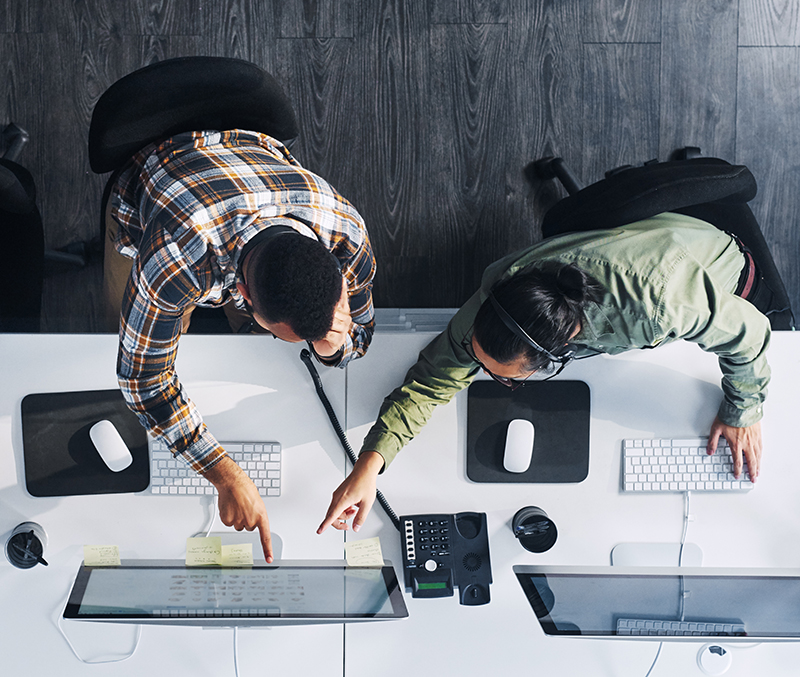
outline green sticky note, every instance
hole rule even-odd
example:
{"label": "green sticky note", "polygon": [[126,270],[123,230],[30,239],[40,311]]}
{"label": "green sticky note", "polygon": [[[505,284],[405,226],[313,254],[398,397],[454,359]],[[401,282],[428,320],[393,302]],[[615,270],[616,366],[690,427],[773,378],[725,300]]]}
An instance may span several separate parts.
{"label": "green sticky note", "polygon": [[247,544],[225,545],[221,545],[221,562],[222,566],[253,566],[252,542]]}
{"label": "green sticky note", "polygon": [[383,566],[383,559],[379,537],[370,538],[345,543],[345,554],[348,566]]}
{"label": "green sticky note", "polygon": [[218,565],[222,564],[221,541],[220,537],[196,537],[194,538],[187,538],[186,553],[186,566]]}
{"label": "green sticky note", "polygon": [[118,566],[121,564],[118,545],[84,545],[84,565],[89,566]]}

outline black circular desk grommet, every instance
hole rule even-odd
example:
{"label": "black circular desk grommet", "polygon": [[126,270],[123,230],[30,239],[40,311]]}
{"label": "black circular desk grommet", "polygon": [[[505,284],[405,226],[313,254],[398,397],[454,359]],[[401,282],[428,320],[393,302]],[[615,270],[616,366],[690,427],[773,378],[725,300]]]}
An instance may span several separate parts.
{"label": "black circular desk grommet", "polygon": [[526,550],[536,553],[542,553],[552,548],[557,539],[557,529],[555,524],[542,509],[534,506],[530,506],[519,509],[512,519],[512,529],[515,536]]}
{"label": "black circular desk grommet", "polygon": [[14,566],[21,569],[29,569],[40,563],[46,566],[47,562],[43,558],[44,549],[47,543],[47,534],[41,526],[33,522],[23,522],[16,527],[7,541],[5,547],[7,560]]}

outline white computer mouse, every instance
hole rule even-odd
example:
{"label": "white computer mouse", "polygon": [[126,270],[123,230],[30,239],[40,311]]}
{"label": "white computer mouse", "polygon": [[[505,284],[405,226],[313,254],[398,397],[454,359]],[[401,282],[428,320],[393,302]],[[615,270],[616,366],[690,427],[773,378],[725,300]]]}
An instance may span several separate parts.
{"label": "white computer mouse", "polygon": [[530,465],[533,451],[534,439],[534,427],[531,421],[524,419],[513,419],[508,426],[503,461],[503,465],[506,471],[514,473],[521,473],[527,471]]}
{"label": "white computer mouse", "polygon": [[89,432],[89,436],[100,456],[110,470],[119,472],[130,466],[133,460],[130,451],[117,430],[109,420],[101,420],[93,425]]}

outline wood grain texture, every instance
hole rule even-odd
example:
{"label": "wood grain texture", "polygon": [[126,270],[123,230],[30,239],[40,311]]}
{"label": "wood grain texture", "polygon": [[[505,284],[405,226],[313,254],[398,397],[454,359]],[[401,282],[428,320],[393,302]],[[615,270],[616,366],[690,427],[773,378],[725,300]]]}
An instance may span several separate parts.
{"label": "wood grain texture", "polygon": [[280,0],[275,3],[275,20],[278,38],[350,38],[354,36],[356,0],[296,0],[288,3]]}
{"label": "wood grain texture", "polygon": [[800,4],[795,0],[739,0],[739,46],[800,46]]}
{"label": "wood grain texture", "polygon": [[364,106],[364,82],[358,75],[353,63],[357,56],[353,40],[333,39],[280,40],[276,66],[273,74],[283,86],[294,108],[301,134],[292,147],[292,152],[303,166],[325,178],[358,208],[360,197],[369,190],[364,184],[362,163],[357,160],[364,154],[363,140],[353,133],[353,125],[363,124],[361,117]]}
{"label": "wood grain texture", "polygon": [[[634,43],[641,42],[656,42],[661,40],[661,8],[662,0],[596,0],[581,3],[584,13],[580,27],[580,32],[584,41],[589,42]],[[663,0],[668,3],[673,0]]]}
{"label": "wood grain texture", "polygon": [[198,35],[203,31],[203,27],[209,24],[226,23],[230,18],[223,12],[226,8],[224,3],[207,3],[202,0],[149,0],[145,2],[125,2],[121,28],[123,33],[128,34],[152,36],[183,35]]}
{"label": "wood grain texture", "polygon": [[[360,112],[362,124],[356,133],[363,135],[363,179],[369,187],[368,193],[358,200],[358,207],[370,227],[371,237],[377,256],[416,257],[427,256],[427,238],[432,229],[426,204],[428,193],[425,186],[427,148],[421,135],[429,90],[429,52],[427,42],[427,25],[413,0],[378,0],[362,7],[357,30],[359,45],[356,67],[364,81],[364,107]],[[408,306],[412,299],[407,293],[406,280],[390,279],[379,265],[375,286],[376,303],[386,305],[390,299],[399,306]]]}
{"label": "wood grain texture", "polygon": [[739,51],[736,162],[747,165],[755,176],[759,186],[758,194],[751,204],[788,291],[796,315],[800,315],[800,234],[797,225],[800,221],[800,131],[797,122],[800,105],[800,48],[746,48]]}
{"label": "wood grain texture", "polygon": [[581,0],[548,0],[531,5],[523,0],[514,4],[509,23],[509,69],[508,98],[510,107],[509,128],[503,143],[508,160],[506,170],[506,188],[507,218],[503,228],[508,231],[509,253],[541,239],[540,224],[546,210],[566,193],[557,182],[536,180],[531,183],[522,170],[532,161],[547,156],[562,157],[578,176],[582,176],[583,150],[583,118],[582,114],[583,88],[582,67],[584,47],[574,27],[580,26]]}
{"label": "wood grain texture", "polygon": [[0,33],[41,33],[44,29],[44,14],[45,0],[0,0]]}
{"label": "wood grain texture", "polygon": [[584,161],[582,175],[586,184],[603,178],[605,171],[624,164],[634,164],[656,157],[658,152],[659,98],[659,46],[652,44],[590,44],[585,47],[583,66],[583,147]]}
{"label": "wood grain texture", "polygon": [[700,147],[704,154],[731,160],[735,152],[737,0],[718,0],[706,3],[698,3],[694,0],[671,0],[663,4],[660,88],[660,159],[667,159],[674,149],[690,145]]}
{"label": "wood grain texture", "polygon": [[456,299],[458,304],[465,302],[478,286],[485,267],[507,249],[507,234],[498,224],[505,223],[504,178],[507,159],[501,139],[508,139],[509,119],[507,84],[507,27],[502,24],[435,25],[431,29],[431,80],[426,135],[428,140],[430,177],[426,183],[429,191],[428,218],[437,228],[425,236],[430,247],[428,255],[436,270],[464,271],[457,275],[444,276],[429,293],[434,307],[448,299]]}
{"label": "wood grain texture", "polygon": [[505,0],[429,0],[429,16],[431,24],[444,23],[452,24],[457,23],[506,23],[508,19],[509,3]]}
{"label": "wood grain texture", "polygon": [[[250,59],[278,76],[295,104],[303,136],[294,151],[301,162],[330,181],[365,217],[379,260],[375,299],[385,307],[456,306],[472,291],[485,263],[539,239],[540,216],[563,192],[554,182],[527,183],[522,168],[542,155],[561,155],[585,182],[599,179],[608,168],[665,155],[675,146],[690,143],[752,167],[762,188],[754,206],[798,308],[800,296],[796,256],[800,249],[796,210],[798,87],[800,3],[792,0],[255,0],[0,0],[0,66],[3,70],[3,116],[25,125],[32,137],[21,158],[37,180],[49,247],[95,235],[103,178],[91,174],[85,152],[89,121],[96,99],[115,80],[143,65],[174,56],[209,54]],[[43,325],[47,331],[93,331],[101,284],[97,269],[48,281]],[[790,45],[762,50],[739,45]]]}
{"label": "wood grain texture", "polygon": [[273,56],[277,51],[275,41],[277,32],[275,27],[273,2],[269,0],[220,0],[207,6],[206,13],[211,15],[211,20],[202,35],[203,55],[236,58],[251,61],[271,73],[274,67]]}

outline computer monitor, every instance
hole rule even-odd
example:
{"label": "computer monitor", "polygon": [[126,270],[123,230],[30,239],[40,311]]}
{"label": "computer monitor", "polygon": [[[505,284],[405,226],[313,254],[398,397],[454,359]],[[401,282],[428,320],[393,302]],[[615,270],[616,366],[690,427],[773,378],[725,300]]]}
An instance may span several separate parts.
{"label": "computer monitor", "polygon": [[183,561],[140,560],[130,561],[124,560],[120,566],[103,567],[81,566],[63,614],[64,619],[151,624],[213,626],[263,626],[352,622],[400,619],[408,615],[392,563],[373,567],[350,567],[342,562],[296,561],[256,564],[250,567],[187,567]]}
{"label": "computer monitor", "polygon": [[[544,632],[551,636],[661,640],[742,642],[800,640],[800,570],[678,567],[597,567],[537,566],[518,565],[512,568]],[[650,626],[639,634],[631,633],[628,621],[643,621]]]}

